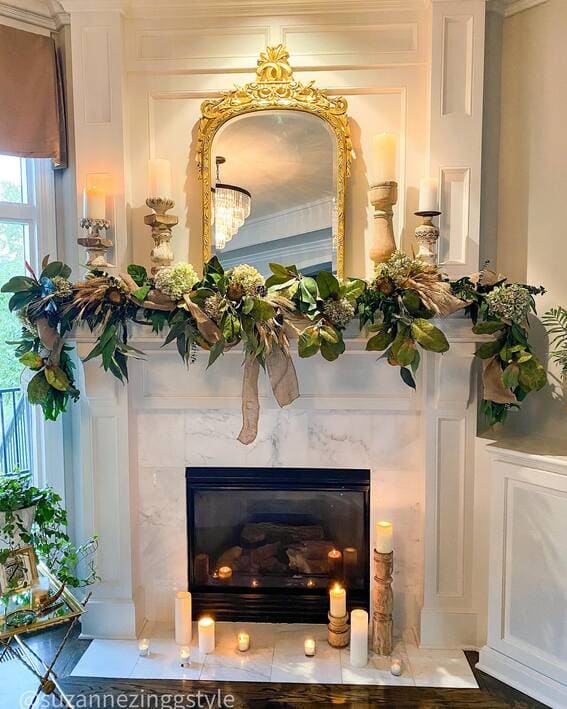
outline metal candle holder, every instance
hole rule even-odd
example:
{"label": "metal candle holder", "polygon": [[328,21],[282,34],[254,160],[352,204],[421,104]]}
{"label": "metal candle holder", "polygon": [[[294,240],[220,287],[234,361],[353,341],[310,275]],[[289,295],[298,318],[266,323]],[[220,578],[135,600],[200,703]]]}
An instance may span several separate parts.
{"label": "metal candle holder", "polygon": [[328,626],[328,644],[335,648],[342,648],[348,646],[350,639],[350,627],[348,624],[348,613],[342,617],[334,617],[329,611],[328,616],[329,623]]}
{"label": "metal candle holder", "polygon": [[111,225],[109,220],[103,219],[94,219],[86,217],[80,220],[80,227],[87,232],[87,236],[78,238],[77,243],[86,248],[87,260],[85,266],[89,269],[94,270],[108,268],[114,266],[107,261],[108,252],[113,246],[113,242],[101,234],[101,231],[105,231],[109,229]]}
{"label": "metal candle holder", "polygon": [[393,206],[397,203],[398,191],[396,181],[388,181],[371,186],[369,193],[370,201],[374,208],[373,240],[370,250],[370,257],[375,265],[386,261],[397,249],[393,231]]}
{"label": "metal candle holder", "polygon": [[146,201],[147,206],[153,210],[153,213],[145,216],[144,219],[145,224],[151,227],[151,235],[154,241],[154,246],[151,251],[151,260],[154,265],[151,270],[154,275],[163,268],[172,264],[174,259],[174,255],[171,246],[172,232],[172,228],[178,224],[178,218],[173,215],[167,215],[166,212],[174,207],[175,203],[172,199],[161,197],[149,197]]}
{"label": "metal candle holder", "polygon": [[389,553],[380,553],[374,549],[374,565],[375,569],[373,595],[372,649],[376,654],[387,656],[391,655],[393,648],[393,620],[392,616],[393,606],[392,580],[393,564],[393,551]]}
{"label": "metal candle holder", "polygon": [[439,237],[439,229],[432,221],[434,217],[438,216],[442,213],[438,211],[419,211],[414,214],[423,218],[423,223],[416,228],[415,233],[415,237],[419,247],[417,257],[426,263],[432,265],[436,265],[437,261],[437,244]]}

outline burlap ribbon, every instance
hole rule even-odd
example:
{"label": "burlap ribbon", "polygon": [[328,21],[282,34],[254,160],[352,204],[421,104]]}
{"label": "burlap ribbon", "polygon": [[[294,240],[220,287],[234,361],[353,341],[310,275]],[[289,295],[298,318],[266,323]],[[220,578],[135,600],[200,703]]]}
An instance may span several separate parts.
{"label": "burlap ribbon", "polygon": [[59,366],[61,353],[64,343],[64,339],[61,337],[56,329],[49,325],[48,319],[44,317],[38,319],[35,323],[38,331],[38,335],[44,348],[49,351],[48,359],[51,365],[55,366]]}
{"label": "burlap ribbon", "polygon": [[[282,408],[291,403],[299,397],[299,389],[296,371],[289,351],[279,346],[275,346],[266,357],[266,366],[271,387],[278,404]],[[242,393],[242,413],[243,423],[238,440],[246,446],[256,440],[260,408],[258,397],[258,382],[260,365],[256,356],[252,354],[247,354],[245,360]]]}
{"label": "burlap ribbon", "polygon": [[205,314],[201,308],[192,301],[188,295],[184,295],[184,301],[189,312],[194,319],[199,331],[210,345],[219,341],[222,335],[220,330],[216,323]]}
{"label": "burlap ribbon", "polygon": [[485,400],[492,401],[499,404],[512,404],[517,403],[517,399],[512,391],[504,385],[502,377],[502,369],[496,356],[483,360],[483,386],[484,392],[483,397]]}

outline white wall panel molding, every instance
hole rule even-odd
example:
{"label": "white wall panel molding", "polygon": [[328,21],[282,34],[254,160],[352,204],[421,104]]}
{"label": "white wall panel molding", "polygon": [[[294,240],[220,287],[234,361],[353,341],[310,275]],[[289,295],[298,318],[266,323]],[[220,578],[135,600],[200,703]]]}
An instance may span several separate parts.
{"label": "white wall panel molding", "polygon": [[491,454],[491,528],[489,590],[489,615],[487,644],[481,651],[478,667],[553,707],[567,706],[567,619],[565,612],[567,601],[567,554],[565,543],[567,532],[567,457],[522,453],[522,439],[512,443],[519,450],[507,450],[495,444],[487,449]]}
{"label": "white wall panel molding", "polygon": [[430,141],[429,170],[432,175],[439,177],[441,192],[440,197],[443,214],[440,221],[440,262],[452,277],[459,277],[476,270],[479,262],[481,166],[484,58],[485,0],[436,0],[432,5]]}
{"label": "white wall panel molding", "polygon": [[505,18],[540,5],[545,3],[549,0],[503,0],[504,12]]}

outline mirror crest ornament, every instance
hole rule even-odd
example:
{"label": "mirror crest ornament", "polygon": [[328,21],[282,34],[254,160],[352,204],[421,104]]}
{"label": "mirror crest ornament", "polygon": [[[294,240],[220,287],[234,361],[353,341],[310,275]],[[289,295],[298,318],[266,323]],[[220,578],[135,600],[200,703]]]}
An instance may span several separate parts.
{"label": "mirror crest ornament", "polygon": [[324,120],[330,127],[336,139],[337,178],[336,183],[336,263],[337,275],[342,279],[345,274],[344,254],[345,226],[345,202],[346,180],[350,173],[352,146],[347,111],[347,100],[340,96],[328,96],[326,92],[315,87],[313,82],[305,84],[293,79],[293,71],[289,63],[289,53],[281,43],[274,47],[268,47],[260,54],[255,81],[222,94],[219,98],[206,100],[202,103],[197,145],[197,157],[199,172],[202,184],[203,222],[203,257],[205,262],[211,258],[212,249],[211,218],[211,191],[213,176],[211,169],[211,156],[213,139],[221,127],[231,119],[248,113],[271,110],[287,110],[310,113]]}

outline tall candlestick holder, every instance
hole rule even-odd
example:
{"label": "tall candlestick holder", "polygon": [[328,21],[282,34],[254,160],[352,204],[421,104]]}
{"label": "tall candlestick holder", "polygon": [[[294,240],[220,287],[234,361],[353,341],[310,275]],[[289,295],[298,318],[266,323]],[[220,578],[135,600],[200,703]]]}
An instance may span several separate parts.
{"label": "tall candlestick holder", "polygon": [[375,265],[386,261],[397,249],[393,229],[393,207],[397,203],[398,193],[397,181],[388,181],[371,186],[369,193],[370,201],[374,208],[373,231],[373,239],[370,250],[370,257]]}
{"label": "tall candlestick holder", "polygon": [[433,224],[433,218],[442,214],[438,211],[419,211],[414,214],[423,218],[423,223],[416,228],[415,233],[415,237],[419,247],[417,257],[426,263],[432,265],[437,265],[437,244],[439,237],[439,230],[437,226]]}
{"label": "tall candlestick holder", "polygon": [[172,264],[174,259],[173,251],[171,246],[172,232],[172,228],[178,224],[178,217],[166,214],[166,212],[174,207],[175,203],[172,199],[160,197],[149,197],[146,201],[147,206],[153,210],[153,213],[145,216],[144,219],[145,224],[151,227],[151,235],[154,241],[154,246],[151,251],[150,257],[154,265],[151,270],[153,275],[163,268]]}
{"label": "tall candlestick holder", "polygon": [[391,655],[393,648],[393,620],[392,616],[393,606],[392,580],[393,564],[393,552],[383,553],[374,550],[374,565],[375,571],[373,593],[372,649],[377,654],[386,656]]}
{"label": "tall candlestick holder", "polygon": [[348,624],[348,613],[341,617],[334,617],[329,611],[328,616],[328,644],[335,648],[343,648],[349,645],[350,639],[350,627]]}
{"label": "tall candlestick holder", "polygon": [[103,219],[96,219],[85,217],[80,220],[80,227],[85,230],[87,235],[77,239],[77,243],[86,249],[87,260],[85,264],[86,268],[91,270],[95,270],[113,267],[107,260],[107,255],[109,251],[113,246],[113,242],[100,233],[109,229],[111,225],[109,220]]}

